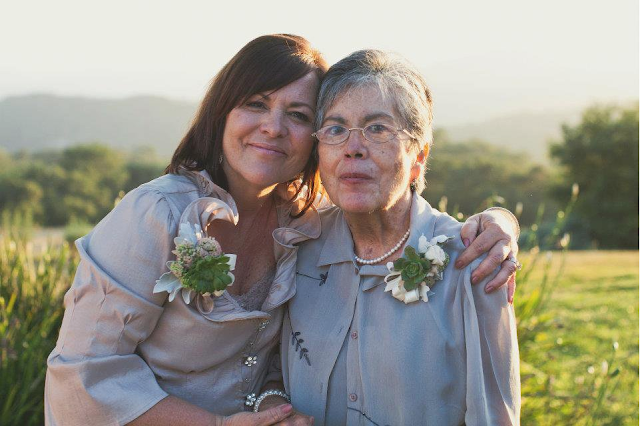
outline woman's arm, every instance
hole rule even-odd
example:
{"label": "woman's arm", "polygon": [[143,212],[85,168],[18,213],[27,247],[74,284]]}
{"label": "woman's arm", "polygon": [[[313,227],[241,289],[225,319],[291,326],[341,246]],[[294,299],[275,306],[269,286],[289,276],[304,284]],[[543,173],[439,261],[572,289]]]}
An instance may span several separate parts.
{"label": "woman's arm", "polygon": [[[313,425],[314,419],[312,416],[308,416],[293,409],[290,416],[276,424],[283,426],[304,426]],[[288,403],[286,399],[277,395],[269,395],[260,403],[259,408],[260,413],[274,409],[274,408]],[[276,390],[284,392],[285,391],[284,386],[282,381],[269,381],[263,387],[260,393],[270,390]]]}
{"label": "woman's arm", "polygon": [[77,243],[80,261],[72,286],[65,296],[65,312],[56,347],[49,356],[45,390],[45,409],[49,424],[122,424],[132,421],[168,395],[158,384],[153,373],[144,360],[135,353],[138,344],[151,334],[163,312],[164,295],[152,295],[153,285],[165,268],[169,258],[176,225],[167,202],[160,194],[143,189],[138,189],[129,194],[91,232]]}
{"label": "woman's arm", "polygon": [[[464,335],[466,350],[467,390],[467,409],[465,420],[467,425],[519,425],[520,402],[519,355],[514,310],[507,300],[507,289],[502,287],[490,294],[484,292],[481,286],[471,286],[472,268],[481,262],[476,259],[461,277],[462,282],[458,284],[464,289],[463,309],[464,321]],[[481,284],[486,284],[491,277],[487,277]]]}
{"label": "woman's arm", "polygon": [[484,261],[472,272],[472,284],[478,283],[491,274],[499,265],[500,271],[494,278],[483,285],[485,291],[490,292],[508,283],[508,301],[512,304],[516,285],[515,277],[517,269],[517,264],[509,259],[515,259],[518,253],[518,239],[520,231],[518,221],[510,211],[502,208],[490,208],[481,213],[469,217],[463,227],[460,234],[466,249],[457,260],[455,266],[459,269],[463,268],[484,253],[489,253]]}

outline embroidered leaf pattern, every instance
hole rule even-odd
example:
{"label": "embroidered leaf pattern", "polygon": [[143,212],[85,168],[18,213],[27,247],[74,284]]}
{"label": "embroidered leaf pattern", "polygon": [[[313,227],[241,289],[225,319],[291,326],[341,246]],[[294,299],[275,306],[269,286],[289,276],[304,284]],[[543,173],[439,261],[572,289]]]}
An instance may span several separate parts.
{"label": "embroidered leaf pattern", "polygon": [[[356,411],[357,412],[361,415],[365,417],[369,422],[376,426],[382,426],[376,422],[366,414],[363,412],[355,408],[351,407],[347,407],[348,410]],[[386,426],[391,426],[389,425],[383,425]]]}
{"label": "embroidered leaf pattern", "polygon": [[327,272],[323,274],[321,272],[320,277],[320,281],[319,286],[322,286],[326,281],[328,277],[328,272]]}
{"label": "embroidered leaf pattern", "polygon": [[296,275],[298,275],[306,277],[314,280],[319,281],[319,286],[321,286],[325,284],[327,280],[328,276],[328,272],[324,273],[321,273],[319,277],[318,278],[296,271]]}
{"label": "embroidered leaf pattern", "polygon": [[311,365],[310,359],[308,353],[308,349],[303,347],[302,344],[304,341],[304,339],[297,339],[301,332],[292,332],[292,344],[295,349],[295,351],[299,353],[299,359],[305,359],[306,362],[310,367]]}

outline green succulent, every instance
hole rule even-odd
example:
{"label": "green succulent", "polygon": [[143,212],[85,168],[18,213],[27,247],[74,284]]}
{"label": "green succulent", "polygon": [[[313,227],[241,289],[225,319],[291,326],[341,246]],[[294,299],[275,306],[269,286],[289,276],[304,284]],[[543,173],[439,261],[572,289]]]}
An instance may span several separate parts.
{"label": "green succulent", "polygon": [[232,278],[227,274],[230,270],[229,263],[229,257],[225,256],[215,256],[197,259],[184,274],[182,278],[182,285],[199,293],[210,293],[214,291],[224,290],[232,282]]}
{"label": "green succulent", "polygon": [[418,254],[413,247],[409,246],[404,249],[404,257],[398,259],[394,261],[394,269],[401,272],[401,277],[404,282],[404,287],[406,291],[410,291],[418,287],[419,284],[426,280],[426,276],[431,267],[431,262]]}

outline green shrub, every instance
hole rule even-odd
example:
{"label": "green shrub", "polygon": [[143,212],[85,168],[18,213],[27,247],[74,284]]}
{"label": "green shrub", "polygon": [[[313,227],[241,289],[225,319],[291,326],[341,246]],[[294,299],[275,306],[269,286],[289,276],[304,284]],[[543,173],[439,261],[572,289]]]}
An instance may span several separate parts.
{"label": "green shrub", "polygon": [[5,228],[0,236],[0,425],[40,425],[44,423],[43,412],[43,398],[47,356],[55,345],[63,313],[63,296],[71,281],[77,265],[77,257],[66,242],[58,246],[49,244],[39,247],[32,242],[14,237],[17,233],[9,231]]}
{"label": "green shrub", "polygon": [[79,238],[89,233],[93,228],[95,226],[85,222],[73,221],[64,228],[64,239],[69,245],[73,245],[74,242]]}

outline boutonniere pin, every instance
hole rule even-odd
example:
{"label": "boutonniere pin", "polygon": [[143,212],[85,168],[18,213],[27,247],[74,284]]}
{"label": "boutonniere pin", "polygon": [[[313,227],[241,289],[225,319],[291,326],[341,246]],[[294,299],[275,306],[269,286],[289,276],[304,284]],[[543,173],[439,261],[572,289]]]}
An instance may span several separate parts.
{"label": "boutonniere pin", "polygon": [[156,282],[152,293],[160,293],[165,291],[169,293],[168,300],[172,302],[180,290],[185,303],[189,304],[196,293],[206,296],[213,295],[217,297],[224,293],[225,289],[233,284],[235,277],[230,271],[235,270],[236,255],[223,253],[220,245],[215,238],[205,236],[200,224],[181,223],[178,236],[174,240],[176,248],[173,252],[176,256],[176,260],[167,262],[169,271],[161,276]]}
{"label": "boutonniere pin", "polygon": [[430,290],[436,281],[442,280],[444,271],[449,261],[449,255],[440,247],[454,238],[440,235],[428,240],[423,234],[419,239],[418,250],[410,246],[405,248],[403,257],[387,264],[390,273],[384,279],[386,284],[385,292],[391,291],[393,297],[407,304],[421,299],[428,303],[428,297],[434,293]]}

